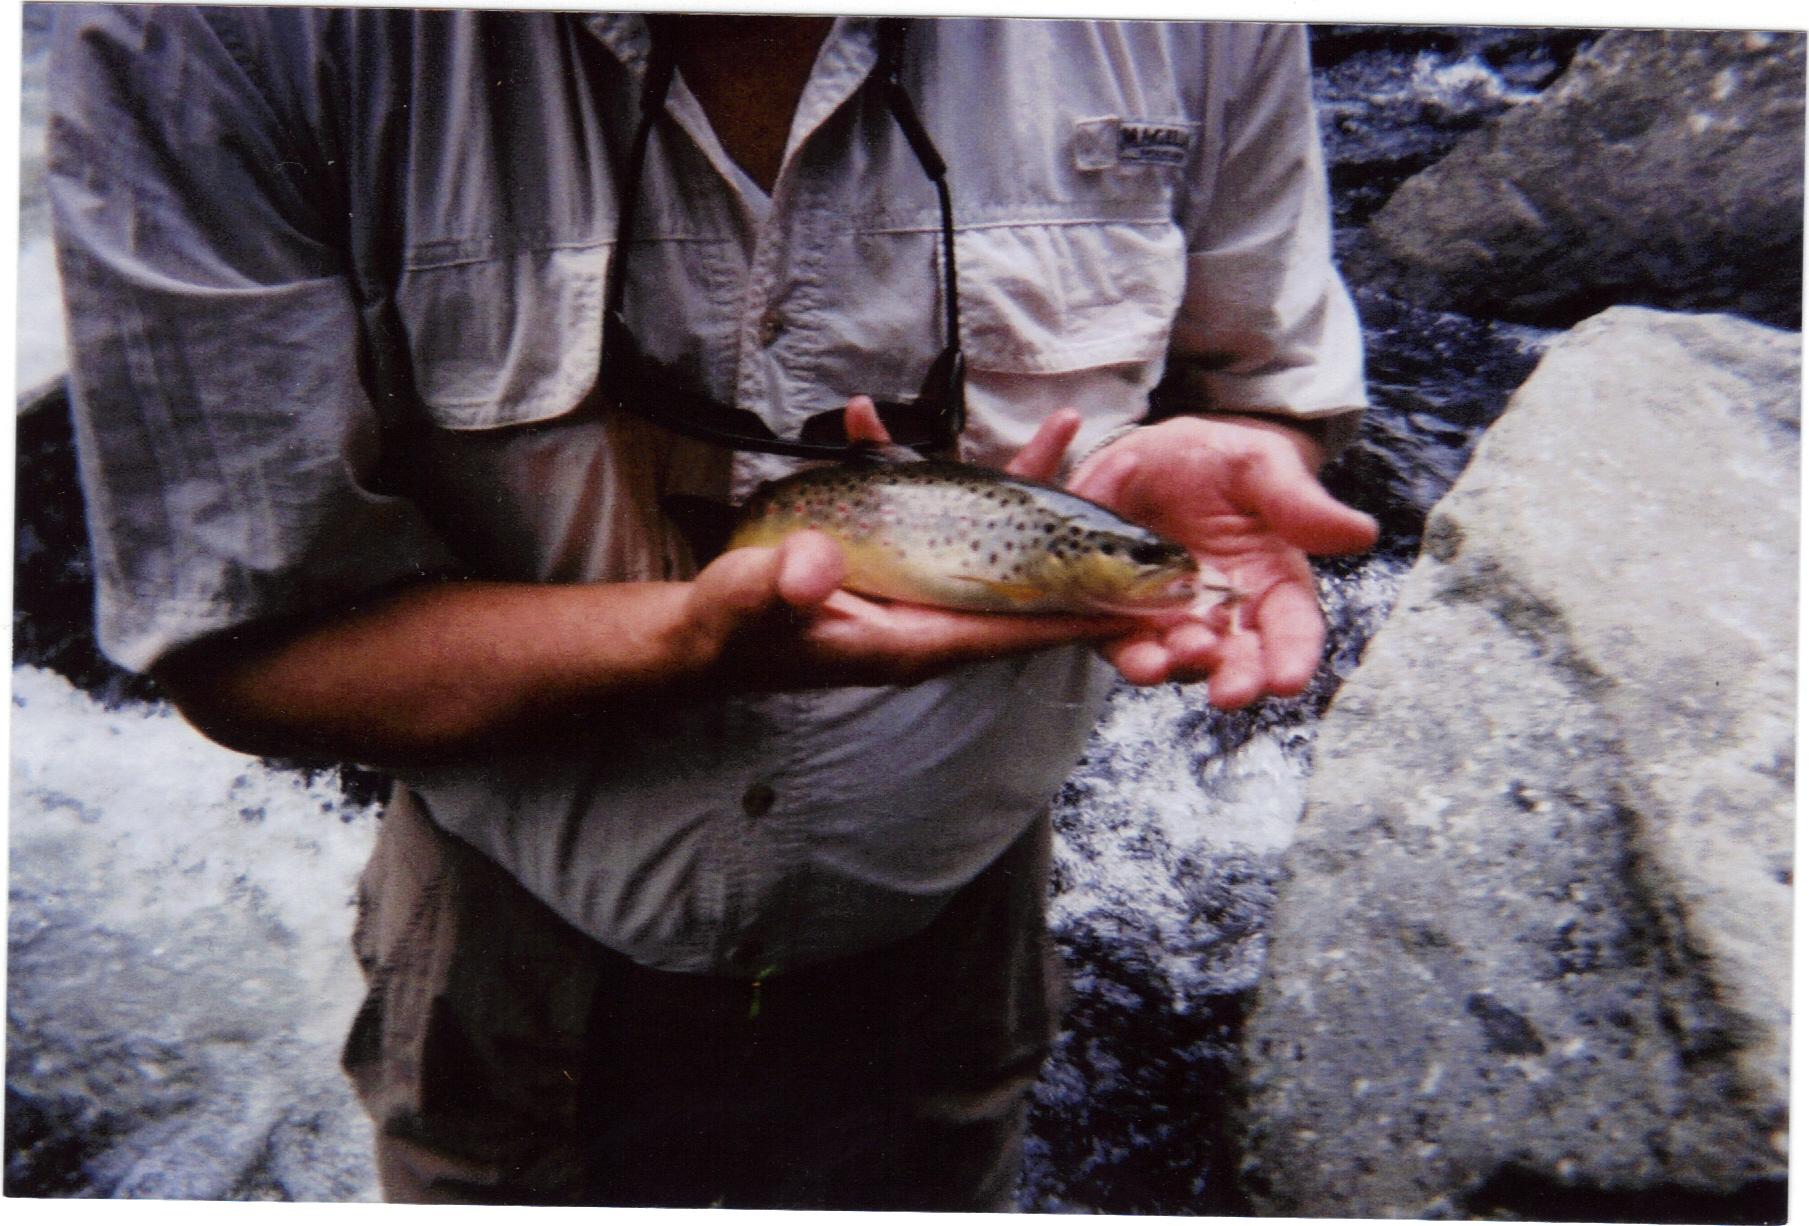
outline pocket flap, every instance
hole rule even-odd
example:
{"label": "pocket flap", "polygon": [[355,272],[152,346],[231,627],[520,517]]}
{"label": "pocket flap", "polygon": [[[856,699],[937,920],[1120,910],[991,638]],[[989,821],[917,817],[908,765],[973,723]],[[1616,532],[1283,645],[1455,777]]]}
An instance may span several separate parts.
{"label": "pocket flap", "polygon": [[1181,299],[1185,276],[1184,239],[1178,228],[1166,222],[1117,221],[1100,223],[1037,223],[978,227],[958,236],[964,346],[970,368],[1008,373],[1055,373],[1154,360],[1163,355]]}
{"label": "pocket flap", "polygon": [[417,394],[436,425],[455,430],[476,430],[542,421],[572,410],[595,386],[601,343],[601,303],[609,244],[598,243],[460,259],[418,260],[403,273],[398,290],[398,305],[411,356]]}

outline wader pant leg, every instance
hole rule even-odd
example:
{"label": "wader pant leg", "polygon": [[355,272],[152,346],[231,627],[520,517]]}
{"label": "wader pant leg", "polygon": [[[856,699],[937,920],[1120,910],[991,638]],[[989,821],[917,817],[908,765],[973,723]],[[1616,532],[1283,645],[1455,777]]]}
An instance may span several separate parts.
{"label": "wader pant leg", "polygon": [[1027,1097],[1054,1032],[1055,960],[1045,923],[1050,829],[1043,819],[958,895],[929,927],[895,946],[752,983],[651,971],[581,936],[469,845],[435,827],[414,798],[399,788],[362,881],[355,945],[370,988],[347,1043],[344,1063],[376,1125],[378,1169],[389,1201],[858,1209],[1009,1210],[1022,1154]]}

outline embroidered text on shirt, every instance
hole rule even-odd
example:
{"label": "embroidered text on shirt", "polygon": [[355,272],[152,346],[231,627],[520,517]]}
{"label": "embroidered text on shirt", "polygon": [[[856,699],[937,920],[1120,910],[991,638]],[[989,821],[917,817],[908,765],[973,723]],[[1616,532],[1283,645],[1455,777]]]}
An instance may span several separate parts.
{"label": "embroidered text on shirt", "polygon": [[1133,167],[1180,167],[1189,159],[1199,127],[1198,123],[1145,120],[1126,120],[1116,115],[1074,120],[1073,154],[1077,170],[1093,171]]}
{"label": "embroidered text on shirt", "polygon": [[1119,127],[1118,159],[1120,163],[1178,165],[1186,161],[1193,134],[1186,126],[1169,124],[1126,122]]}

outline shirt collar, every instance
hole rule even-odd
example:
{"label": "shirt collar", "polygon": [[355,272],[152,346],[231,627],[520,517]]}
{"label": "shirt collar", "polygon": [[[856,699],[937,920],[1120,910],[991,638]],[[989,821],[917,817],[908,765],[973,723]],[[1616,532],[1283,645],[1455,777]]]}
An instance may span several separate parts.
{"label": "shirt collar", "polygon": [[[836,18],[818,62],[818,72],[839,80],[851,76],[855,84],[863,80],[877,59],[877,18],[843,16]],[[651,37],[644,15],[637,13],[601,13],[584,18],[585,26],[629,69],[637,83],[644,75],[651,48]],[[836,90],[844,96],[846,91]]]}

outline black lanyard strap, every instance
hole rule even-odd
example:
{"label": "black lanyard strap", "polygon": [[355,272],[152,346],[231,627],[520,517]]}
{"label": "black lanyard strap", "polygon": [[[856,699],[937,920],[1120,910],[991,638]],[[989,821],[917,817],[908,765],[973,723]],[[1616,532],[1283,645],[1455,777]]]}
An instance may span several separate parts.
{"label": "black lanyard strap", "polygon": [[[618,224],[606,294],[605,311],[618,315],[625,300],[626,278],[617,271],[625,259],[626,247],[638,208],[647,150],[655,122],[661,113],[675,72],[676,62],[669,37],[655,37],[652,42],[639,99],[639,117],[632,140],[629,161],[618,198]],[[655,29],[650,17],[649,30]]]}
{"label": "black lanyard strap", "polygon": [[942,224],[945,336],[949,345],[957,348],[960,335],[952,202],[947,179],[947,165],[934,144],[901,80],[904,42],[908,24],[903,18],[881,18],[878,27],[879,58],[877,68],[886,102],[921,167],[937,191]]}
{"label": "black lanyard strap", "polygon": [[[664,18],[648,17],[652,43],[639,98],[639,112],[619,197],[616,239],[606,278],[600,384],[616,406],[686,434],[740,449],[805,457],[845,454],[851,447],[843,431],[841,409],[817,413],[805,421],[798,440],[778,439],[755,412],[719,403],[683,385],[677,374],[642,356],[623,316],[627,279],[624,269],[642,187],[648,145],[664,106],[676,66],[672,48],[674,32]],[[952,201],[946,168],[900,79],[906,21],[890,17],[879,21],[877,62],[867,81],[874,82],[917,161],[936,189],[941,219],[945,346],[932,365],[916,401],[878,404],[879,415],[896,441],[933,450],[951,446],[965,426],[965,366],[961,350]]]}

